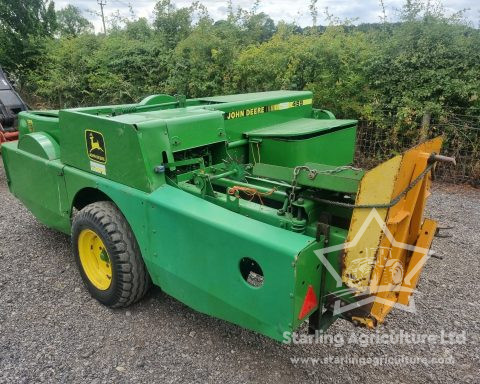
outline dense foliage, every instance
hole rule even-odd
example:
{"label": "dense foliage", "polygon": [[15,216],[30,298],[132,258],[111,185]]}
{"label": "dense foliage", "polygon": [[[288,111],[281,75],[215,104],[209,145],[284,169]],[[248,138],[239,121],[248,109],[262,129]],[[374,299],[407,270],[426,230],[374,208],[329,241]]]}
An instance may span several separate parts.
{"label": "dense foliage", "polygon": [[133,17],[129,20],[111,19],[106,34],[95,34],[90,22],[72,5],[55,12],[51,1],[43,0],[14,1],[0,0],[0,63],[14,77],[21,92],[31,104],[54,108],[98,104],[133,102],[153,93],[181,93],[191,97],[216,94],[278,89],[308,89],[314,92],[316,106],[327,108],[338,114],[362,117],[380,123],[386,112],[400,114],[405,122],[414,121],[426,113],[441,117],[444,111],[460,107],[464,110],[480,107],[480,33],[463,20],[460,14],[446,17],[441,9],[419,0],[407,0],[402,10],[400,22],[355,26],[330,17],[330,26],[315,27],[317,16],[316,2],[312,1],[311,10],[314,26],[303,29],[294,24],[276,23],[265,14],[257,12],[258,4],[251,10],[234,9],[230,4],[227,18],[214,22],[203,5],[195,2],[190,7],[176,8],[171,0],[159,0],[155,6],[153,23]]}

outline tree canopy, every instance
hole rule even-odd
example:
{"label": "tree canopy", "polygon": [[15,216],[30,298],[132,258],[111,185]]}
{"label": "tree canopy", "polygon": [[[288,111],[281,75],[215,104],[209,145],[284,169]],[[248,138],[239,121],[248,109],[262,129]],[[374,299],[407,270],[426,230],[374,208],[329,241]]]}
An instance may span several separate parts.
{"label": "tree canopy", "polygon": [[341,116],[362,117],[378,121],[375,110],[401,112],[407,119],[414,120],[427,111],[440,114],[452,107],[467,110],[480,107],[480,33],[463,19],[461,13],[447,17],[442,9],[427,1],[406,0],[398,22],[388,23],[384,18],[377,24],[356,26],[329,15],[330,25],[318,26],[318,2],[311,3],[312,27],[302,28],[293,23],[275,22],[266,14],[258,11],[258,2],[249,10],[234,8],[230,2],[225,19],[214,21],[201,3],[194,2],[188,7],[176,7],[172,0],[161,0],[156,3],[153,22],[137,18],[111,20],[107,35],[94,33],[91,23],[71,4],[55,13],[52,1],[40,0],[15,1],[0,0],[0,64],[19,79],[20,89],[33,104],[57,108],[85,105],[134,102],[152,93],[182,93],[189,97],[277,89],[308,89],[314,92],[316,106],[330,109]]}
{"label": "tree canopy", "polygon": [[58,28],[59,35],[63,37],[76,37],[82,33],[86,33],[93,32],[93,24],[88,21],[82,14],[81,10],[79,8],[72,5],[69,5],[64,8],[56,12],[56,17]]}

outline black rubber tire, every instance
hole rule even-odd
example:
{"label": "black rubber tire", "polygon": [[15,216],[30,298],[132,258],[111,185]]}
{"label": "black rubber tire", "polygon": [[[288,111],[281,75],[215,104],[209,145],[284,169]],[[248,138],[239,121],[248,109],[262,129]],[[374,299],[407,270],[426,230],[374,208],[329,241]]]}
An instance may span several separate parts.
{"label": "black rubber tire", "polygon": [[[104,305],[113,308],[127,307],[143,298],[151,285],[151,280],[146,268],[136,239],[128,223],[118,208],[112,202],[102,201],[87,205],[74,217],[72,225],[72,246],[76,262],[85,285],[92,296]],[[110,258],[112,266],[112,280],[110,286],[107,290],[98,290],[87,277],[80,261],[78,246],[78,236],[83,229],[91,229],[102,239]]]}

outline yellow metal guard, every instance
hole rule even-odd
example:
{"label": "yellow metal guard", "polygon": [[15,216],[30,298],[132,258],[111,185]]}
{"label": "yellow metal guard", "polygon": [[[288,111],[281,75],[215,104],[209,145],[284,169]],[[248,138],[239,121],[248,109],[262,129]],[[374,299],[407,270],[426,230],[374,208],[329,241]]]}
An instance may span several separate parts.
{"label": "yellow metal guard", "polygon": [[367,172],[361,181],[355,205],[377,204],[380,208],[355,208],[353,214],[347,239],[342,276],[343,282],[355,291],[357,295],[367,295],[376,297],[369,309],[369,315],[364,317],[356,317],[355,320],[370,327],[382,322],[396,303],[407,305],[417,283],[436,230],[436,223],[432,220],[422,218],[431,183],[431,173],[427,172],[419,182],[405,193],[400,200],[389,207],[381,207],[392,201],[411,185],[412,181],[423,174],[429,165],[429,159],[432,154],[438,154],[442,144],[442,138],[436,138],[419,145]]}

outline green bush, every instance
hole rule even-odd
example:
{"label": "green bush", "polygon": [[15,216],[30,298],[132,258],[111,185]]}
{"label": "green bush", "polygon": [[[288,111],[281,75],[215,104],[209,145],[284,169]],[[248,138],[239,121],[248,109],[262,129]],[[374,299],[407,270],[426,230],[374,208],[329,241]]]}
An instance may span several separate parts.
{"label": "green bush", "polygon": [[[5,1],[0,8],[0,46],[1,62],[18,81],[21,91],[32,104],[53,108],[134,102],[152,93],[186,94],[189,98],[215,94],[259,91],[277,89],[307,89],[313,91],[317,107],[330,109],[339,116],[366,119],[381,128],[389,125],[395,116],[395,134],[404,137],[412,137],[418,134],[418,125],[426,114],[437,120],[447,119],[452,108],[468,114],[476,113],[479,106],[480,72],[480,32],[462,20],[461,15],[446,17],[442,11],[419,0],[406,0],[400,22],[356,26],[333,19],[331,26],[302,28],[281,22],[276,25],[265,13],[257,13],[257,3],[252,10],[236,10],[230,5],[226,19],[214,22],[201,4],[193,2],[190,7],[176,8],[170,0],[160,0],[155,7],[155,21],[151,24],[144,19],[112,21],[106,35],[92,33],[90,24],[72,5],[53,14],[51,2],[44,0],[30,0],[26,2]],[[27,23],[6,17],[12,13],[26,16]]]}

